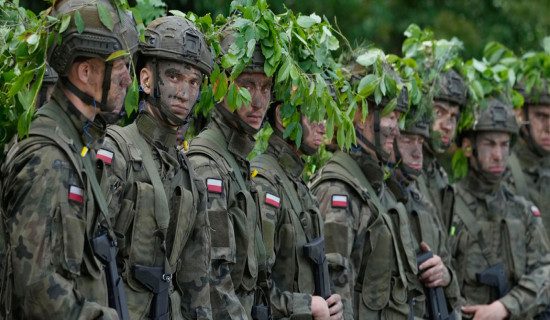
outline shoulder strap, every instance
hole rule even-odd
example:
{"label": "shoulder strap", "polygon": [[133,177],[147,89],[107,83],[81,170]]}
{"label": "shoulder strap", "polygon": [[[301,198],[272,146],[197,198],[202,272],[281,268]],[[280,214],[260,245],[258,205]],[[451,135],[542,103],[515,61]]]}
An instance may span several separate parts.
{"label": "shoulder strap", "polygon": [[512,175],[514,179],[516,193],[528,199],[529,195],[524,173],[523,172],[518,158],[515,153],[511,153],[513,154],[509,157],[509,162]]}
{"label": "shoulder strap", "polygon": [[463,192],[459,189],[457,192],[457,208],[456,213],[462,220],[465,226],[473,236],[477,239],[480,232],[480,228],[478,224],[477,220],[471,211],[469,207],[464,198]]}

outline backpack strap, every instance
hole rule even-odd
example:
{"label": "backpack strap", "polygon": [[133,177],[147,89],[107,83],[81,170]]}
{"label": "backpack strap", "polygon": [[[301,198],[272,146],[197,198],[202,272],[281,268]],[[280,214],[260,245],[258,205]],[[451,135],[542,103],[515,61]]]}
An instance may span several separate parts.
{"label": "backpack strap", "polygon": [[526,181],[525,176],[523,172],[517,156],[514,152],[509,158],[509,163],[512,175],[514,179],[516,193],[528,199],[530,198]]}

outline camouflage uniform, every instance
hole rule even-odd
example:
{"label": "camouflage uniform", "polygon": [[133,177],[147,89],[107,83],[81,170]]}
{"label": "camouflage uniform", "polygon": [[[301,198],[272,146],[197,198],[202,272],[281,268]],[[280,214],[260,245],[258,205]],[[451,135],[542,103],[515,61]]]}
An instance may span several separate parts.
{"label": "camouflage uniform", "polygon": [[[138,281],[133,273],[133,267],[137,265],[162,268],[164,274],[170,275],[174,273],[174,282],[170,282],[171,319],[187,318],[192,319],[210,317],[209,288],[208,277],[210,258],[210,241],[205,206],[205,189],[203,181],[196,179],[187,159],[175,145],[177,131],[163,126],[146,111],[142,111],[134,123],[124,128],[114,126],[109,129],[104,143],[97,152],[104,161],[109,172],[109,185],[114,192],[111,196],[109,207],[116,217],[115,231],[125,235],[126,241],[118,257],[127,294],[128,306],[131,318],[142,319],[148,317],[154,294]],[[163,212],[156,212],[155,186],[145,164],[144,152],[149,152],[154,160],[153,166],[157,170],[168,201],[164,205],[167,211]],[[141,150],[136,139],[141,139],[149,150]]]}
{"label": "camouflage uniform", "polygon": [[[255,302],[254,296],[258,286],[259,276],[265,273],[265,249],[262,241],[260,223],[256,202],[256,192],[250,181],[250,166],[246,158],[254,146],[255,142],[252,136],[230,125],[227,117],[223,115],[222,106],[214,108],[212,119],[204,130],[196,138],[191,141],[188,153],[189,159],[196,172],[198,178],[207,183],[207,213],[211,229],[212,248],[211,255],[211,302],[214,319],[244,319],[251,318],[251,311]],[[231,164],[233,160],[238,168],[237,173]]]}
{"label": "camouflage uniform", "polygon": [[[51,319],[118,319],[115,310],[108,308],[108,292],[103,264],[94,256],[91,241],[98,231],[98,224],[105,219],[100,213],[87,176],[97,174],[101,176],[103,169],[99,162],[95,173],[86,171],[83,166],[79,150],[74,143],[84,144],[91,139],[82,130],[88,121],[69,101],[60,89],[56,88],[49,103],[41,108],[63,114],[70,119],[68,125],[73,126],[80,136],[74,136],[59,127],[55,120],[41,114],[31,123],[30,136],[6,148],[6,156],[1,168],[3,224],[5,225],[8,244],[4,279],[7,279],[2,288],[2,314],[11,312],[7,318],[26,319],[46,318]],[[86,128],[91,135],[92,144],[100,143],[104,135],[105,123],[100,116]],[[87,157],[95,159],[94,151],[89,151]]]}
{"label": "camouflage uniform", "polygon": [[[270,275],[270,301],[274,318],[311,319],[311,298],[315,291],[314,278],[314,272],[311,261],[303,255],[303,246],[314,239],[322,236],[322,221],[317,202],[301,177],[305,163],[292,147],[284,140],[276,134],[272,134],[269,139],[269,144],[265,152],[252,161],[251,166],[259,172],[253,180],[258,190],[259,207],[263,223],[263,238],[266,249],[268,271]],[[294,199],[290,198],[289,192],[294,193]]]}

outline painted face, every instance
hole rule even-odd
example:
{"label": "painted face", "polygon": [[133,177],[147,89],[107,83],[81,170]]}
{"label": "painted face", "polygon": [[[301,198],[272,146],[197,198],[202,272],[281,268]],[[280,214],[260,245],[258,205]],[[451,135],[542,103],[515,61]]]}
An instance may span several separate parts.
{"label": "painted face", "polygon": [[322,143],[324,135],[326,132],[326,125],[325,121],[315,121],[311,122],[308,118],[304,117],[302,118],[303,136],[303,142],[307,146],[313,149],[317,150]]}
{"label": "painted face", "polygon": [[458,106],[442,101],[434,101],[435,119],[432,127],[433,131],[438,132],[441,136],[442,148],[445,149],[449,147],[455,134],[459,113],[460,111]]}
{"label": "painted face", "polygon": [[530,131],[531,136],[537,144],[545,150],[550,152],[550,105],[538,105],[537,107],[528,107],[528,114],[530,123],[531,133]]}
{"label": "painted face", "polygon": [[[272,82],[271,78],[262,73],[241,73],[235,81],[237,87],[242,87],[248,89],[252,99],[248,108],[244,103],[236,112],[239,118],[256,130],[260,129],[270,103]],[[227,104],[226,99],[224,99],[223,105],[226,109],[231,110]]]}
{"label": "painted face", "polygon": [[402,133],[397,139],[397,145],[402,158],[402,162],[406,165],[415,170],[421,170],[423,161],[422,146],[424,141],[424,137],[417,134],[412,134]]}
{"label": "painted face", "polygon": [[481,167],[480,169],[494,175],[502,175],[504,172],[507,165],[510,152],[510,134],[503,132],[479,132],[476,137],[477,149],[477,158]]}
{"label": "painted face", "polygon": [[198,97],[202,78],[200,71],[185,63],[172,61],[160,61],[158,65],[159,78],[158,83],[160,91],[160,96],[161,104],[165,107],[169,107],[172,113],[182,120],[186,118],[194,105]]}
{"label": "painted face", "polygon": [[394,111],[388,115],[380,119],[380,141],[382,148],[385,152],[390,154],[393,153],[393,145],[396,138],[400,136],[400,132],[398,124],[400,112]]}

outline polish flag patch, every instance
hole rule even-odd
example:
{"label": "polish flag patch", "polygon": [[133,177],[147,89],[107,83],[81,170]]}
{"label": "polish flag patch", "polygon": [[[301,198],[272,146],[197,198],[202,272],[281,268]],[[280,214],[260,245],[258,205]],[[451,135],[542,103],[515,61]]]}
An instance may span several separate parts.
{"label": "polish flag patch", "polygon": [[218,179],[208,178],[206,181],[207,188],[208,192],[222,193],[222,180]]}
{"label": "polish flag patch", "polygon": [[347,196],[343,195],[333,195],[332,198],[332,207],[339,208],[347,208]]}
{"label": "polish flag patch", "polygon": [[114,153],[105,149],[99,149],[96,155],[96,159],[102,160],[104,162],[110,165],[114,156]]}
{"label": "polish flag patch", "polygon": [[274,195],[267,193],[266,192],[265,203],[270,205],[276,208],[279,208],[280,206],[280,198]]}
{"label": "polish flag patch", "polygon": [[72,200],[81,203],[83,202],[83,197],[84,191],[83,189],[76,186],[70,186],[69,195],[69,200]]}
{"label": "polish flag patch", "polygon": [[536,216],[540,216],[540,212],[538,208],[539,207],[537,207],[533,205],[532,207],[531,205],[531,210],[534,215]]}

